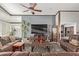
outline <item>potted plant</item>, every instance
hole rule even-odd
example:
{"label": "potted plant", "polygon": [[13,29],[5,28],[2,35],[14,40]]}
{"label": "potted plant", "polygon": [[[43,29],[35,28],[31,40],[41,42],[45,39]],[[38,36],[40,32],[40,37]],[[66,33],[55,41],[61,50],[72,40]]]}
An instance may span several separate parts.
{"label": "potted plant", "polygon": [[25,20],[23,20],[22,23],[22,37],[25,38],[27,37],[27,34],[29,30],[28,26],[29,28],[30,23]]}

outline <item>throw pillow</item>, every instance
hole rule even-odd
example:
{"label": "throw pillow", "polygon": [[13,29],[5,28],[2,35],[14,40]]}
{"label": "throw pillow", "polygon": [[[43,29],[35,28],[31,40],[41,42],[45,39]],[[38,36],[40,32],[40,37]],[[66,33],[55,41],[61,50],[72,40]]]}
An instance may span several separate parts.
{"label": "throw pillow", "polygon": [[1,41],[0,43],[0,49],[2,46]]}
{"label": "throw pillow", "polygon": [[76,46],[79,46],[79,41],[75,39],[72,39],[69,43]]}
{"label": "throw pillow", "polygon": [[0,41],[2,45],[3,46],[7,44],[6,40],[5,40],[1,38],[0,37]]}
{"label": "throw pillow", "polygon": [[2,37],[2,39],[6,40],[7,43],[10,43],[11,41],[8,36],[4,36],[6,37]]}
{"label": "throw pillow", "polygon": [[11,41],[12,42],[13,42],[17,39],[13,36],[9,36],[9,37]]}

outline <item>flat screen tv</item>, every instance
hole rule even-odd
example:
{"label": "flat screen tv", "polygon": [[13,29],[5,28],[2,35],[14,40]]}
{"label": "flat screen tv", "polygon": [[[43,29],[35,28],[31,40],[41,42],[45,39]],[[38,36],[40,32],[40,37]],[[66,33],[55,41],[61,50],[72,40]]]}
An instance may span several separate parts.
{"label": "flat screen tv", "polygon": [[31,24],[31,33],[34,34],[46,34],[47,32],[47,24]]}

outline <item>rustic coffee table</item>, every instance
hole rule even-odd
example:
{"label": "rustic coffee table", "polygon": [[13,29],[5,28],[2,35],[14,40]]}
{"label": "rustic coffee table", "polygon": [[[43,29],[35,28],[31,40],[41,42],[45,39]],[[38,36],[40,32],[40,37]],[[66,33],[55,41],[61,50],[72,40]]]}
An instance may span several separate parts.
{"label": "rustic coffee table", "polygon": [[22,42],[17,42],[17,43],[12,46],[14,47],[12,47],[14,52],[18,50],[18,51],[22,51],[25,47],[24,43]]}

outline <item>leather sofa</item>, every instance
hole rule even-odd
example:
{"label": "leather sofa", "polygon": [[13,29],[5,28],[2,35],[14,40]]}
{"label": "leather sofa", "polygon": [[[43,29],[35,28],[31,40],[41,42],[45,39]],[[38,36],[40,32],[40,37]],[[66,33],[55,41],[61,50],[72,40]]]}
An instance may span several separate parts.
{"label": "leather sofa", "polygon": [[13,53],[14,52],[0,52],[0,56],[11,56]]}
{"label": "leather sofa", "polygon": [[62,40],[60,42],[60,46],[65,50],[69,52],[78,52],[79,51],[79,47],[71,44],[69,42]]}
{"label": "leather sofa", "polygon": [[51,52],[49,53],[43,53],[42,56],[79,56],[79,52]]}
{"label": "leather sofa", "polygon": [[1,51],[0,56],[79,56],[79,52],[48,52],[44,53],[36,52],[22,52],[19,51],[15,52],[2,52]]}
{"label": "leather sofa", "polygon": [[[0,52],[8,51],[12,51],[12,48],[13,44],[14,44],[20,41],[20,40],[16,38],[13,36],[3,36],[5,37],[0,37],[0,44],[1,42],[0,47]],[[17,39],[17,40],[16,41],[16,39]]]}

